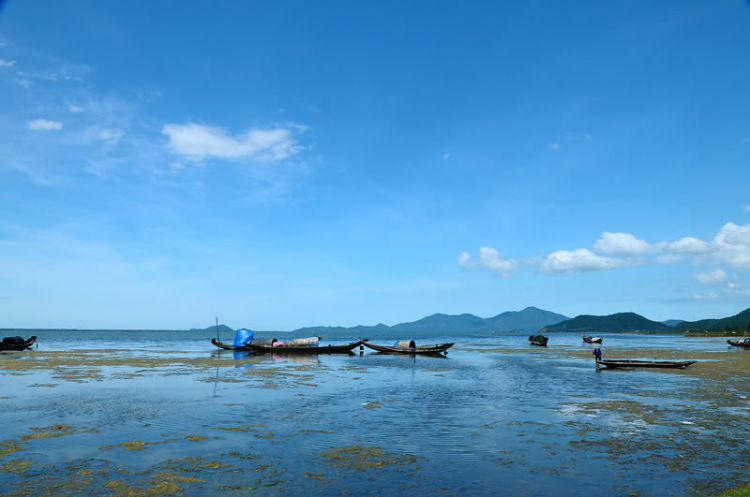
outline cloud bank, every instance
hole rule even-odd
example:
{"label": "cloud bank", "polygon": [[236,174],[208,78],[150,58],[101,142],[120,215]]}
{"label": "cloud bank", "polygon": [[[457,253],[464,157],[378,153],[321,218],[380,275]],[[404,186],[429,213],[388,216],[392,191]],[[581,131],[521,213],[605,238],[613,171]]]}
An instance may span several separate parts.
{"label": "cloud bank", "polygon": [[190,160],[203,160],[208,158],[225,159],[249,159],[265,162],[277,162],[293,156],[300,152],[303,148],[296,142],[295,133],[300,127],[277,128],[271,129],[251,129],[239,135],[230,135],[224,128],[213,127],[191,123],[186,124],[165,124],[161,132],[168,137],[167,148],[174,154],[183,156]]}
{"label": "cloud bank", "polygon": [[[650,243],[630,233],[616,232],[603,232],[594,244],[593,249],[581,248],[573,250],[558,250],[540,257],[530,258],[520,263],[535,267],[542,272],[550,275],[605,271],[622,267],[649,264],[659,264],[670,265],[684,262],[688,256],[694,264],[714,266],[726,266],[739,269],[750,269],[750,224],[742,226],[728,221],[709,242],[693,237],[684,237],[677,240]],[[511,259],[503,259],[495,248],[488,247],[479,247],[479,266],[494,271],[506,277],[519,266],[519,261]],[[703,284],[716,284],[725,282],[728,278],[724,270],[718,268],[714,270],[702,272],[695,275],[696,281]],[[469,252],[463,251],[458,260],[460,267],[477,267]]]}

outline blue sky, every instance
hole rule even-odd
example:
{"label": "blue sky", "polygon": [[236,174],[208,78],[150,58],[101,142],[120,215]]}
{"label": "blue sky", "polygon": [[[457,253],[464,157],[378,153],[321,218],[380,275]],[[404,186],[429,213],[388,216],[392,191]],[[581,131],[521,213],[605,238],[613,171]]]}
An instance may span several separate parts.
{"label": "blue sky", "polygon": [[651,319],[723,317],[750,307],[750,4],[739,0],[571,2],[129,2],[10,0],[0,9],[0,327],[181,328],[209,325],[217,314],[229,326],[280,331],[308,325],[397,324],[437,312],[491,315],[532,305],[571,316],[635,311]]}

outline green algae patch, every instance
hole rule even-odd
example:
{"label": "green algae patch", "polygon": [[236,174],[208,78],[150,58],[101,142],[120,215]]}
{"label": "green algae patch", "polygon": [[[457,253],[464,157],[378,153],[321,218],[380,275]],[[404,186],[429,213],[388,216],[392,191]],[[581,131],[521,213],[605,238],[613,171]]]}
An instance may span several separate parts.
{"label": "green algae patch", "polygon": [[211,438],[207,436],[195,435],[192,435],[184,437],[185,440],[188,440],[193,442],[197,442],[210,439]]}
{"label": "green algae patch", "polygon": [[13,453],[23,450],[21,444],[13,440],[0,443],[0,460]]}
{"label": "green algae patch", "polygon": [[25,442],[31,440],[47,438],[57,438],[63,436],[74,434],[74,428],[72,425],[62,424],[57,424],[49,427],[40,428],[34,427],[30,428],[34,433],[21,436],[21,440]]}
{"label": "green algae patch", "polygon": [[155,479],[165,482],[176,483],[206,483],[206,480],[188,476],[182,476],[178,473],[173,471],[164,471],[162,472],[153,474],[150,478]]}
{"label": "green algae patch", "polygon": [[419,458],[415,456],[407,455],[400,455],[394,452],[386,452],[380,447],[355,445],[333,448],[326,451],[321,451],[317,455],[323,462],[334,467],[354,470],[359,471],[366,471],[372,469],[380,469],[395,465],[400,466],[412,464],[416,464]]}
{"label": "green algae patch", "polygon": [[248,425],[231,426],[227,426],[213,427],[213,429],[225,431],[236,432],[255,432],[258,430],[255,428],[261,428],[268,429],[267,425],[257,424],[246,424]]}
{"label": "green algae patch", "polygon": [[18,474],[22,474],[26,472],[27,468],[33,464],[32,462],[24,459],[14,459],[0,466],[0,472],[9,472]]}
{"label": "green algae patch", "polygon": [[717,497],[750,497],[750,483],[749,483],[742,486],[730,489],[718,495]]}
{"label": "green algae patch", "polygon": [[38,388],[54,388],[60,385],[55,383],[49,384],[40,384],[37,383],[29,385],[29,387]]}
{"label": "green algae patch", "polygon": [[103,446],[99,447],[100,450],[110,450],[118,447],[122,447],[129,451],[140,451],[145,450],[148,446],[157,444],[160,442],[147,442],[140,440],[135,440],[118,444]]}
{"label": "green algae patch", "polygon": [[122,480],[111,480],[105,483],[105,487],[115,491],[113,495],[118,496],[137,497],[141,497],[165,495],[172,495],[180,491],[180,487],[176,484],[172,482],[162,481],[157,482],[145,487],[131,485]]}
{"label": "green algae patch", "polygon": [[316,474],[308,472],[309,473],[304,473],[301,475],[305,478],[320,481],[324,480],[325,476],[321,473],[316,473]]}

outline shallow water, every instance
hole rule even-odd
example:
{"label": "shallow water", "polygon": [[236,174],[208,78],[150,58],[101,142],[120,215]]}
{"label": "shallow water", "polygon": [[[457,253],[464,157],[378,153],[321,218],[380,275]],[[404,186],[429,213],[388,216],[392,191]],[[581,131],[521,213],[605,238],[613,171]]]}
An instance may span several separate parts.
{"label": "shallow water", "polygon": [[298,495],[343,493],[517,495],[577,495],[592,492],[604,495],[710,495],[748,480],[750,448],[746,426],[750,412],[749,351],[728,347],[724,339],[633,335],[602,335],[604,357],[699,360],[691,369],[673,371],[596,371],[590,346],[573,334],[552,334],[548,348],[529,346],[526,335],[508,334],[486,337],[442,337],[420,343],[456,341],[447,357],[414,357],[376,354],[368,349],[362,354],[307,356],[254,355],[216,350],[209,342],[211,335],[181,332],[37,332],[39,348],[21,353],[0,353],[0,491],[5,494],[82,493],[210,494],[247,493]]}

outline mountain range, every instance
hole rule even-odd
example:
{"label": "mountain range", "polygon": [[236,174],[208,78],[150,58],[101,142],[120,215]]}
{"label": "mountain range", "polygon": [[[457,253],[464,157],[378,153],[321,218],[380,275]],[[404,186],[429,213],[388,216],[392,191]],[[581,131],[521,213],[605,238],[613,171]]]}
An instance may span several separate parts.
{"label": "mountain range", "polygon": [[531,332],[536,331],[545,326],[567,320],[566,316],[533,307],[528,307],[520,311],[508,311],[489,318],[483,318],[470,314],[453,315],[443,314],[434,314],[413,322],[402,323],[392,326],[380,324],[374,326],[336,327],[323,326],[299,328],[294,333],[331,336],[333,335],[362,336],[387,332],[416,334],[423,333],[476,333],[517,331],[522,332]]}

